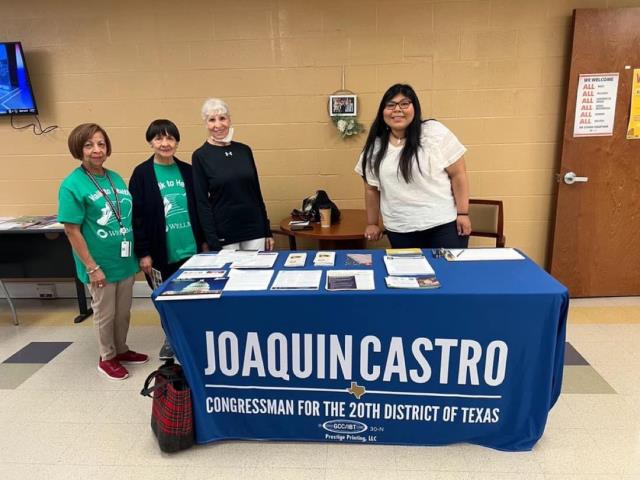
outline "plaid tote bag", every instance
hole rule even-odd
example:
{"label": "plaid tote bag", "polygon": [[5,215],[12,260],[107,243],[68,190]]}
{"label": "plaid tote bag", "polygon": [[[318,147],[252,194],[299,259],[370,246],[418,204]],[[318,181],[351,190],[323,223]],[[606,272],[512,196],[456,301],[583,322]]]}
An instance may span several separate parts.
{"label": "plaid tote bag", "polygon": [[183,373],[181,366],[176,364],[171,358],[148,376],[140,393],[144,396],[153,397],[151,421],[151,427],[158,441],[160,449],[164,452],[176,452],[191,447],[194,443],[194,431],[191,392]]}

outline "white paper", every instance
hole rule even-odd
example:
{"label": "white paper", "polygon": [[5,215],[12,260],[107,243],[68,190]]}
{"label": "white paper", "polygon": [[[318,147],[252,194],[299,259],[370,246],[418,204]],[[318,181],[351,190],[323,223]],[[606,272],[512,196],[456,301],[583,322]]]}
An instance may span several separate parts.
{"label": "white paper", "polygon": [[267,290],[274,272],[274,270],[266,270],[248,269],[244,270],[240,269],[233,269],[229,271],[229,279],[224,287],[224,291],[246,291]]}
{"label": "white paper", "polygon": [[235,268],[264,269],[269,269],[273,267],[278,256],[278,252],[259,252],[252,256],[247,256],[235,260],[230,267]]}
{"label": "white paper", "polygon": [[446,258],[450,261],[482,261],[505,260],[522,260],[525,258],[513,248],[473,248],[471,249],[450,249],[452,256]]}
{"label": "white paper", "polygon": [[306,262],[307,254],[305,253],[290,253],[287,258],[285,262],[284,267],[304,267]]}
{"label": "white paper", "polygon": [[375,290],[374,271],[372,270],[352,269],[354,270],[331,270],[327,271],[327,278],[325,287],[328,291],[329,287],[329,277],[355,277],[356,286],[356,290]]}
{"label": "white paper", "polygon": [[389,275],[435,275],[435,272],[424,256],[418,257],[396,257],[384,256],[384,262]]}
{"label": "white paper", "polygon": [[226,272],[223,270],[191,270],[187,271],[182,271],[176,279],[177,280],[199,279],[202,278],[221,278],[225,276]]}
{"label": "white paper", "polygon": [[318,290],[320,283],[322,274],[322,270],[300,270],[296,271],[286,270],[278,271],[278,274],[271,287],[272,290]]}
{"label": "white paper", "polygon": [[182,265],[181,269],[215,269],[225,267],[223,266],[231,261],[229,259],[219,255],[213,254],[198,254],[193,256]]}

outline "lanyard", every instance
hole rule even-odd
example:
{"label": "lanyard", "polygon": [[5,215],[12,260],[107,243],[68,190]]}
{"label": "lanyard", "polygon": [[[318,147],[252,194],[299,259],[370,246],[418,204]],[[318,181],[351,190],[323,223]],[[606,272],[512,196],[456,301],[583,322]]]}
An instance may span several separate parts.
{"label": "lanyard", "polygon": [[110,185],[115,198],[115,206],[104,190],[99,184],[91,172],[90,173],[83,164],[81,166],[84,172],[89,178],[105,199],[109,207],[112,211],[116,219],[120,226],[120,232],[125,235],[126,230],[123,224],[120,204],[118,198],[117,192],[113,183],[109,175],[107,170],[105,168],[105,175]]}

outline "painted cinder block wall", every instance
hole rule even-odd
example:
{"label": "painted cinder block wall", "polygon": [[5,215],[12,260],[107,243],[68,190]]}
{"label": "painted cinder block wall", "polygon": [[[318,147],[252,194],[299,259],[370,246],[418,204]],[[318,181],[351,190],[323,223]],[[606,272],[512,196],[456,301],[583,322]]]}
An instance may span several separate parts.
{"label": "painted cinder block wall", "polygon": [[9,119],[0,119],[0,215],[55,213],[59,181],[78,163],[69,156],[65,140],[73,126],[92,120],[104,126],[112,137],[114,152],[107,165],[128,178],[134,166],[151,154],[143,134],[150,120],[164,116],[177,122],[183,136],[178,157],[190,161],[191,152],[206,139],[199,113],[201,102],[209,96],[220,96],[230,102],[237,140],[250,144],[254,151],[272,224],[277,222],[314,190],[325,189],[341,208],[363,208],[362,182],[352,171],[365,136],[341,141],[327,116],[327,96],[342,87],[343,71],[347,88],[359,95],[360,122],[370,124],[382,92],[393,82],[409,82],[419,92],[425,117],[435,117],[450,127],[469,148],[467,159],[472,197],[502,199],[505,203],[507,245],[518,247],[544,266],[553,204],[553,175],[559,152],[573,9],[639,6],[639,1],[518,0],[440,1],[408,0],[351,1],[285,0],[188,1],[177,4],[169,0],[58,1],[0,2],[0,41],[22,40],[43,124],[60,127],[44,137],[11,128]]}

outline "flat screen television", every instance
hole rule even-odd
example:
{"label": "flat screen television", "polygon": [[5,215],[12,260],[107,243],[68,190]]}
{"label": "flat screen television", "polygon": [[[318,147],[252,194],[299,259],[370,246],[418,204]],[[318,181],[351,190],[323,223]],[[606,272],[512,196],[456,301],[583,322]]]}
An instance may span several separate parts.
{"label": "flat screen television", "polygon": [[0,116],[13,115],[34,114],[38,114],[38,112],[29,77],[26,64],[23,53],[22,47],[20,42],[5,42],[0,44]]}

